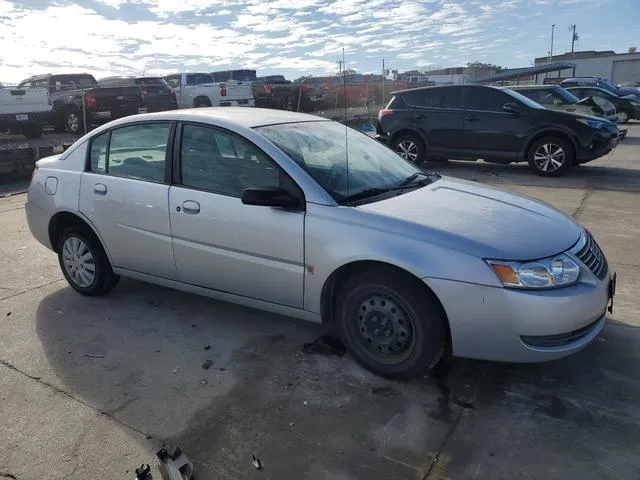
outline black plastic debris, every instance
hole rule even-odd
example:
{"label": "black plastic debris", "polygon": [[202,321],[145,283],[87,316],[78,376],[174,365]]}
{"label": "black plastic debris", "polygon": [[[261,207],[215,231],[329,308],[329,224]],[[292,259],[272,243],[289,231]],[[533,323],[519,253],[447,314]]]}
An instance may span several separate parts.
{"label": "black plastic debris", "polygon": [[458,398],[455,398],[453,401],[454,403],[463,408],[468,409],[473,409],[475,408],[474,405],[468,402],[466,402]]}
{"label": "black plastic debris", "polygon": [[206,345],[204,348],[204,350],[210,350],[211,348],[211,346],[210,345]]}
{"label": "black plastic debris", "polygon": [[150,473],[151,470],[149,465],[147,464],[143,464],[136,468],[135,470],[136,480],[148,480],[151,478]]}
{"label": "black plastic debris", "polygon": [[302,352],[309,354],[317,354],[330,356],[331,355],[344,356],[346,352],[346,348],[342,341],[335,337],[328,335],[323,335],[314,341],[303,345]]}
{"label": "black plastic debris", "polygon": [[254,467],[258,470],[262,470],[263,469],[263,465],[260,459],[258,458],[254,455],[252,455],[252,463]]}
{"label": "black plastic debris", "polygon": [[205,360],[202,365],[202,369],[208,370],[213,364],[213,361],[209,359],[207,360]]}

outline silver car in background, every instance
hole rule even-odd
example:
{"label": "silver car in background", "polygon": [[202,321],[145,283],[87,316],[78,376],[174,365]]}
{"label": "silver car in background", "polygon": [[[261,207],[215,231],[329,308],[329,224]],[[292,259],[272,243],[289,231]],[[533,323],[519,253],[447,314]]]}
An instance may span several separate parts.
{"label": "silver car in background", "polygon": [[39,160],[29,190],[26,211],[31,232],[42,244],[56,252],[63,272],[71,287],[86,295],[104,295],[124,276],[324,324],[343,339],[353,357],[372,372],[392,378],[411,378],[434,366],[444,354],[497,361],[536,362],[558,358],[580,350],[599,334],[616,282],[594,237],[567,215],[541,202],[473,183],[423,172],[368,136],[337,123],[307,115],[271,110],[239,108],[213,108],[139,115],[117,120],[88,133],[63,154]]}

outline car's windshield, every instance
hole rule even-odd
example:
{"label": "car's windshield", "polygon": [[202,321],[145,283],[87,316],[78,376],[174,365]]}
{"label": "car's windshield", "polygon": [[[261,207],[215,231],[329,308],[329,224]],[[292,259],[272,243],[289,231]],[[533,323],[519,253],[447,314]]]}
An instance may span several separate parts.
{"label": "car's windshield", "polygon": [[619,89],[607,81],[605,80],[599,79],[596,84],[599,87],[609,91],[613,93],[617,93],[618,90]]}
{"label": "car's windshield", "polygon": [[504,92],[518,100],[526,105],[531,108],[540,109],[544,109],[544,107],[538,103],[523,95],[513,90],[506,88],[508,89],[504,89]]}
{"label": "car's windshield", "polygon": [[307,171],[335,200],[339,202],[364,192],[384,191],[397,186],[414,175],[418,176],[422,171],[377,141],[358,131],[335,122],[320,121],[264,126],[256,129]]}

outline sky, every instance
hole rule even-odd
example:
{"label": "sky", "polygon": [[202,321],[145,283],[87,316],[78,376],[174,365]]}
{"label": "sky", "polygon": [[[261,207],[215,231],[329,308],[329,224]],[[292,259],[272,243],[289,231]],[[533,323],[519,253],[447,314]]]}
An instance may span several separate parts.
{"label": "sky", "polygon": [[0,83],[16,83],[29,76],[43,73],[88,72],[99,78],[111,75],[156,75],[188,71],[210,71],[238,68],[257,69],[259,75],[282,74],[291,80],[303,75],[335,73],[344,47],[346,67],[361,72],[381,72],[383,58],[387,69],[407,70],[419,68],[463,66],[468,62],[480,61],[508,67],[530,66],[534,58],[546,56],[551,44],[551,24],[556,24],[554,54],[569,51],[571,40],[570,25],[576,24],[579,37],[575,50],[612,50],[625,53],[630,46],[640,46],[640,0],[216,0],[0,0]]}

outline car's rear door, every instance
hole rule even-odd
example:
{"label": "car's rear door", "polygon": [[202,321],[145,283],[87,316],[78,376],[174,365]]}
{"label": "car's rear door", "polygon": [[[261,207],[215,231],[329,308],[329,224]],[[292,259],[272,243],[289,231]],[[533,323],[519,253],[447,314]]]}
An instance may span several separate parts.
{"label": "car's rear door", "polygon": [[457,152],[460,147],[460,140],[463,130],[463,116],[461,87],[454,86],[450,87],[442,87],[418,89],[402,94],[402,98],[408,109],[403,113],[405,122],[417,127],[422,132],[427,144],[426,148],[429,155],[448,155]]}
{"label": "car's rear door", "polygon": [[[506,161],[516,160],[518,155],[523,149],[525,139],[531,128],[526,113],[526,109],[513,97],[498,89],[478,86],[464,86],[464,132],[461,142],[467,152],[477,158],[483,158]],[[517,114],[505,111],[504,107],[505,103],[512,103],[522,106],[522,114]]]}
{"label": "car's rear door", "polygon": [[251,187],[285,186],[289,188],[298,188],[280,168],[252,142],[230,131],[204,124],[186,123],[180,127],[176,148],[178,162],[169,196],[169,204],[175,259],[180,280],[187,283],[255,299],[298,308],[303,307],[304,255],[304,211],[291,211],[268,207],[244,205],[240,198],[244,189]]}
{"label": "car's rear door", "polygon": [[169,220],[168,203],[169,192],[167,162],[170,157],[173,127],[171,122],[142,122],[112,129],[91,139],[88,167],[81,179],[79,209],[96,228],[110,255],[113,266],[146,274],[167,278],[175,278],[175,269]]}

